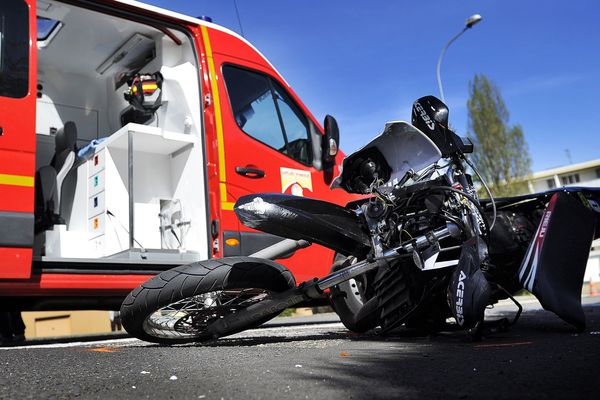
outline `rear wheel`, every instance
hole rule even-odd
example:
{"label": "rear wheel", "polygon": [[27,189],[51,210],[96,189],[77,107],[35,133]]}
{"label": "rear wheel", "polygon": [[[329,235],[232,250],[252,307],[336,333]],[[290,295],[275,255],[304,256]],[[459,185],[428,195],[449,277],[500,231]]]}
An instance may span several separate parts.
{"label": "rear wheel", "polygon": [[[350,279],[335,286],[330,289],[330,299],[332,307],[346,328],[354,332],[362,333],[374,328],[377,326],[377,316],[375,312],[370,315],[366,315],[358,321],[358,317],[362,316],[359,313],[367,301],[365,290],[366,286],[366,275],[355,277]],[[353,264],[357,262],[356,257],[350,257],[346,258],[338,255],[334,263],[331,268],[331,272],[334,272]]]}
{"label": "rear wheel", "polygon": [[[121,315],[124,328],[132,335],[143,340],[158,343],[183,343],[207,340],[212,338],[207,329],[211,323],[225,316],[239,311],[266,298],[271,293],[283,292],[296,286],[291,273],[284,267],[269,260],[246,257],[231,257],[194,263],[163,272],[143,284],[128,295],[121,307]],[[243,328],[248,329],[260,325],[278,314],[274,314],[256,324]],[[244,329],[239,329],[225,334],[236,333]]]}

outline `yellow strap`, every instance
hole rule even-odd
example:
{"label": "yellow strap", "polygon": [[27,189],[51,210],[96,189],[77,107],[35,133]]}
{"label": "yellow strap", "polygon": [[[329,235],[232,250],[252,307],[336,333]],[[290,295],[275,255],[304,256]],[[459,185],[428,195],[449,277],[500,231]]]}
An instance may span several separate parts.
{"label": "yellow strap", "polygon": [[34,187],[34,177],[30,176],[13,175],[7,174],[0,174],[0,185],[7,185],[27,187]]}
{"label": "yellow strap", "polygon": [[213,99],[215,116],[215,122],[217,134],[218,153],[219,163],[219,175],[221,182],[226,182],[225,153],[221,110],[220,105],[220,100],[216,75],[211,46],[206,26],[202,26],[201,29],[206,48],[212,91],[212,95]]}
{"label": "yellow strap", "polygon": [[232,202],[226,202],[227,196],[226,184],[223,181],[221,184],[220,182],[220,187],[221,207],[222,209],[231,211],[234,207],[234,203]]}
{"label": "yellow strap", "polygon": [[219,166],[221,205],[222,210],[233,210],[234,202],[227,202],[226,179],[226,167],[225,160],[224,139],[222,119],[220,104],[219,90],[218,89],[216,72],[207,26],[201,26],[201,31],[205,46],[211,84],[212,90],[212,96],[214,107],[215,122],[217,137],[217,142]]}

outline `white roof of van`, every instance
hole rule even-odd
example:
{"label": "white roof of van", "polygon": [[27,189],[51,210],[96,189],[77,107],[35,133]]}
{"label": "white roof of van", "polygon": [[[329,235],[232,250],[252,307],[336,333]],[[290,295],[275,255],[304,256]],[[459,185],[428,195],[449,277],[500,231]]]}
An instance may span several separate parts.
{"label": "white roof of van", "polygon": [[113,1],[133,6],[139,8],[148,10],[153,12],[171,17],[179,20],[198,25],[202,25],[224,32],[233,36],[244,42],[260,55],[268,64],[283,80],[288,87],[290,86],[285,79],[270,62],[253,44],[237,33],[229,29],[214,23],[209,22],[204,20],[179,13],[144,3],[133,0],[113,0]]}

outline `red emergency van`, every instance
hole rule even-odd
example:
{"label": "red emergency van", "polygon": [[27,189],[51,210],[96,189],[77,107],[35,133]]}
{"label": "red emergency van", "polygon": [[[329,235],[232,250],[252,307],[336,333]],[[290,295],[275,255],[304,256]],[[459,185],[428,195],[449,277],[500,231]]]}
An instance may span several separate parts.
{"label": "red emergency van", "polygon": [[[237,197],[252,192],[281,192],[314,197],[342,204],[349,200],[343,191],[328,189],[343,155],[326,160],[337,144],[324,139],[322,127],[268,60],[244,38],[218,25],[133,1],[119,0],[2,0],[0,7],[0,294],[4,308],[37,309],[114,307],[128,291],[160,271],[197,260],[233,255],[250,254],[281,239],[240,226],[232,210]],[[298,281],[326,274],[334,254],[320,246],[312,246],[281,262],[292,270]]]}

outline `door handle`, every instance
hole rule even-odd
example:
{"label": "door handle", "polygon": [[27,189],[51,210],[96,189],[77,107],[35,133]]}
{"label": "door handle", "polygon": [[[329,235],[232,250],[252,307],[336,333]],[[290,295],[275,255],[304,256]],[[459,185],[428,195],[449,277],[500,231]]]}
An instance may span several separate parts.
{"label": "door handle", "polygon": [[246,177],[255,179],[262,178],[265,176],[265,171],[262,170],[257,168],[247,167],[243,167],[237,166],[235,169],[236,173]]}

